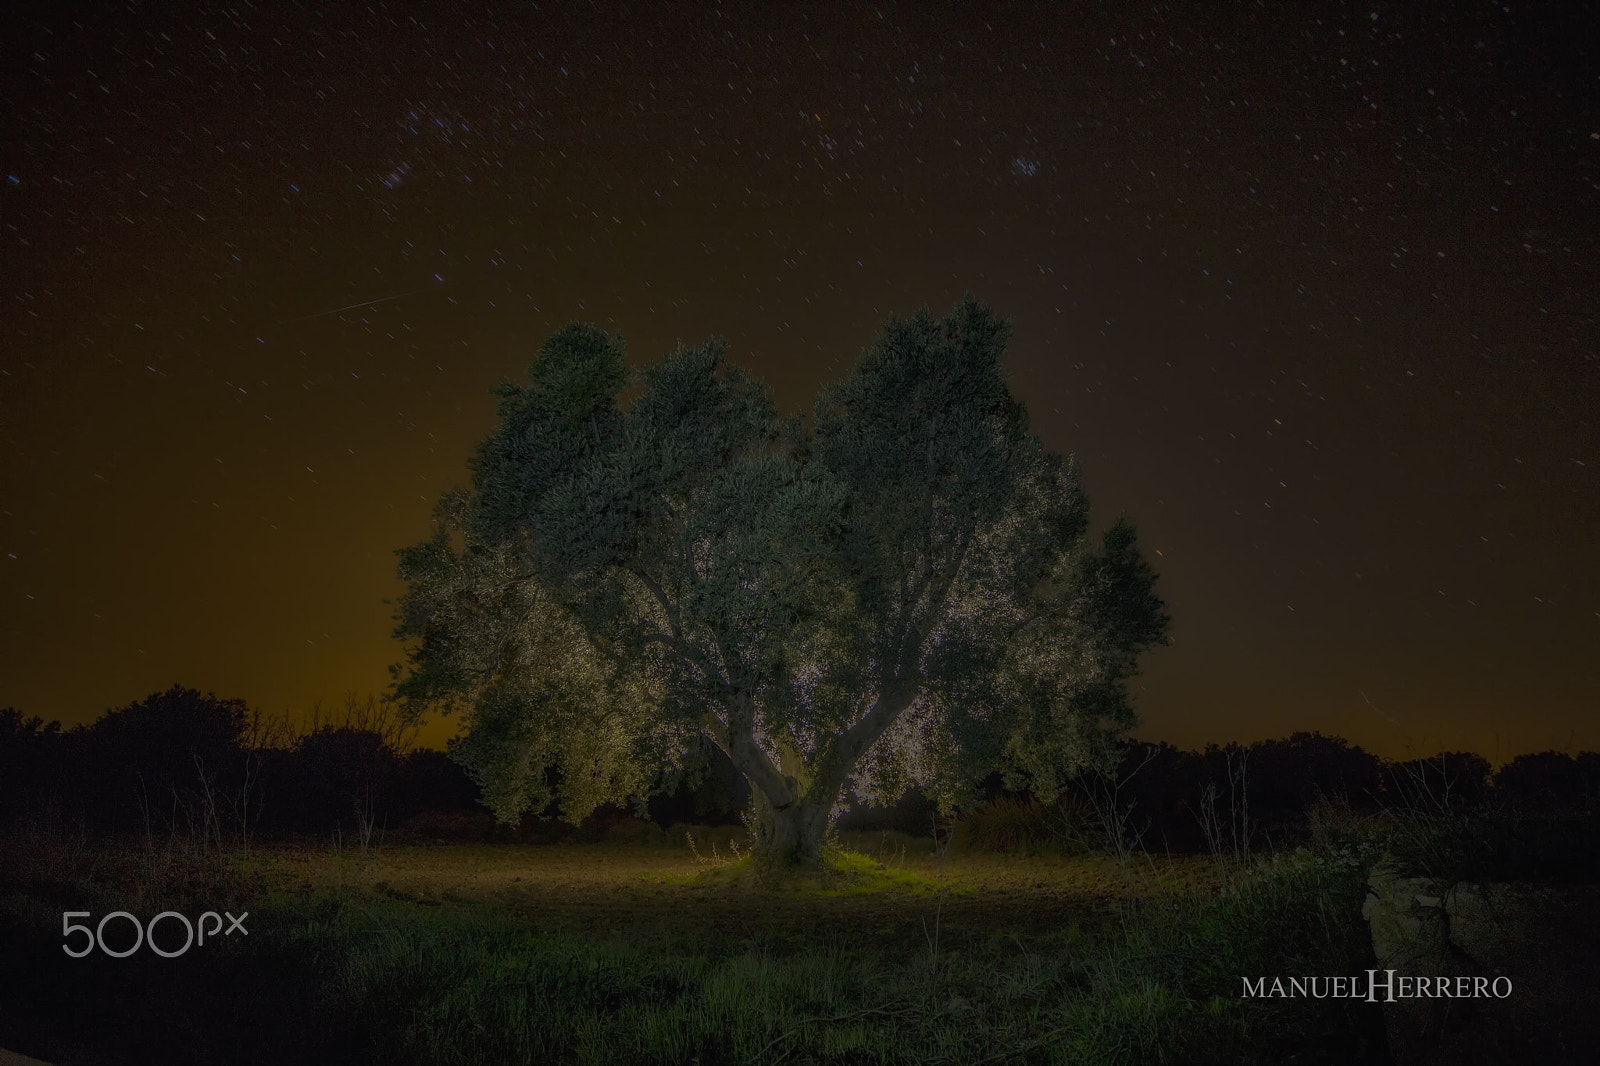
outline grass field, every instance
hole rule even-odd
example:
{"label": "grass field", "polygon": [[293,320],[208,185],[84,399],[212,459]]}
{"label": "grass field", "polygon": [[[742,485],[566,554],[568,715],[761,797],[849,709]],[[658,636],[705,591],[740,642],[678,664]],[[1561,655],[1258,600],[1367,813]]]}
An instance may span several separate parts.
{"label": "grass field", "polygon": [[854,873],[831,884],[800,880],[776,889],[753,884],[724,835],[720,847],[714,840],[691,848],[604,844],[560,846],[466,845],[385,848],[366,857],[300,849],[259,852],[235,867],[260,879],[264,889],[308,897],[321,890],[338,890],[357,898],[380,898],[424,905],[485,905],[540,930],[589,934],[662,932],[677,936],[810,935],[830,930],[880,937],[902,936],[939,917],[946,935],[1009,933],[1051,934],[1072,927],[1104,923],[1127,899],[1215,890],[1216,879],[1210,859],[1191,857],[1160,860],[1126,871],[1110,856],[1023,858],[976,853],[940,857],[927,842],[892,834],[864,835],[841,842],[858,856]]}
{"label": "grass field", "polygon": [[[1371,954],[1359,913],[1364,875],[1352,865],[1302,851],[1222,882],[1208,858],[1021,857],[936,853],[929,842],[883,833],[843,840],[835,875],[770,886],[736,860],[728,839],[702,834],[695,844],[463,845],[384,847],[363,855],[336,848],[280,848],[156,867],[149,857],[92,852],[36,856],[0,899],[8,957],[29,960],[1,991],[0,1044],[54,1061],[493,1063],[967,1063],[1376,1061],[1380,1020],[1349,1004],[1240,1000],[1240,973],[1355,973]],[[222,907],[224,901],[250,911],[250,935],[174,960],[152,957],[67,959],[61,951],[60,911],[126,909],[138,914]]]}

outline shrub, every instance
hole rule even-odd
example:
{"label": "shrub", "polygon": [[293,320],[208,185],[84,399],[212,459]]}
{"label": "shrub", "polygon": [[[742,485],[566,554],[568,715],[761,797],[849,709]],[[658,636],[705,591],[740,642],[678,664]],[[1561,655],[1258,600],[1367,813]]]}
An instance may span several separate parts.
{"label": "shrub", "polygon": [[654,846],[664,846],[667,841],[667,833],[654,823],[631,817],[625,817],[612,824],[605,832],[604,838],[607,843]]}
{"label": "shrub", "polygon": [[981,806],[957,821],[954,831],[957,844],[961,849],[1024,855],[1047,854],[1083,854],[1098,843],[1094,820],[1077,801],[1066,799],[1046,805],[1031,797],[1002,796]]}

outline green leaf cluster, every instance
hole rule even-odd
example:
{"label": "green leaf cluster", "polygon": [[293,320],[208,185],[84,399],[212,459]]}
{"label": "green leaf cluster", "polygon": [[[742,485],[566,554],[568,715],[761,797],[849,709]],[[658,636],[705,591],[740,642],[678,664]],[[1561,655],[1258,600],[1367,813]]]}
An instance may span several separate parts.
{"label": "green leaf cluster", "polygon": [[1134,720],[1124,687],[1141,651],[1164,639],[1168,619],[1130,524],[1119,522],[1094,543],[1076,465],[1044,449],[1000,367],[1009,328],[981,303],[968,298],[942,319],[925,313],[890,321],[849,378],[818,395],[814,426],[780,416],[766,387],[728,360],[721,340],[683,348],[630,375],[621,342],[588,325],[569,325],[545,342],[524,384],[499,387],[499,422],[472,459],[473,488],[441,499],[431,540],[400,552],[404,597],[396,635],[409,641],[407,664],[396,668],[396,694],[411,710],[463,710],[469,728],[456,750],[506,818],[560,794],[568,817],[580,817],[603,799],[640,798],[663,770],[682,769],[706,743],[722,748],[772,810],[834,807],[844,789],[887,800],[914,783],[933,789],[949,807],[963,805],[977,780],[996,769],[1049,794]]}

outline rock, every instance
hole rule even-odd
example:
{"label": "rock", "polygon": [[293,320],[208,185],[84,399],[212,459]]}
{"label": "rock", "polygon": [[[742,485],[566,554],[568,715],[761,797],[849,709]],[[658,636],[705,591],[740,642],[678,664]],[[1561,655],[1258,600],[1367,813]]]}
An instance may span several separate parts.
{"label": "rock", "polygon": [[1394,969],[1396,977],[1481,978],[1503,993],[1468,998],[1418,997],[1382,1003],[1391,1056],[1398,1066],[1448,1063],[1452,1066],[1511,1062],[1574,1063],[1600,1062],[1600,889],[1593,885],[1449,884],[1426,878],[1404,876],[1387,860],[1372,869],[1362,915],[1368,922],[1378,970]]}
{"label": "rock", "polygon": [[1363,917],[1367,920],[1379,969],[1391,968],[1433,973],[1446,952],[1449,936],[1449,919],[1443,905],[1444,888],[1438,881],[1421,877],[1402,877],[1391,862],[1381,862],[1371,870],[1368,880],[1369,893],[1363,905]]}

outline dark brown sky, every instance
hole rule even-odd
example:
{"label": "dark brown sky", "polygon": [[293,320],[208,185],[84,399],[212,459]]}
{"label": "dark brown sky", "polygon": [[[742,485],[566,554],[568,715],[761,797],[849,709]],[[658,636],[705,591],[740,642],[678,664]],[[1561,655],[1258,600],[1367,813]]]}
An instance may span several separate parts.
{"label": "dark brown sky", "polygon": [[795,409],[850,366],[883,318],[977,293],[1013,321],[1012,380],[1048,443],[1080,457],[1099,520],[1129,512],[1155,557],[1175,620],[1173,646],[1151,654],[1137,691],[1144,736],[1190,745],[1320,728],[1389,755],[1471,747],[1499,762],[1525,750],[1600,748],[1600,461],[1595,422],[1600,409],[1600,96],[1593,6],[1418,5],[1116,5],[843,7],[445,4],[134,5],[91,19],[10,9],[0,30],[0,705],[76,723],[179,681],[281,712],[387,684],[394,549],[425,537],[431,507],[492,421],[491,384],[519,373],[544,335],[574,317],[625,333],[636,360],[717,333]]}

